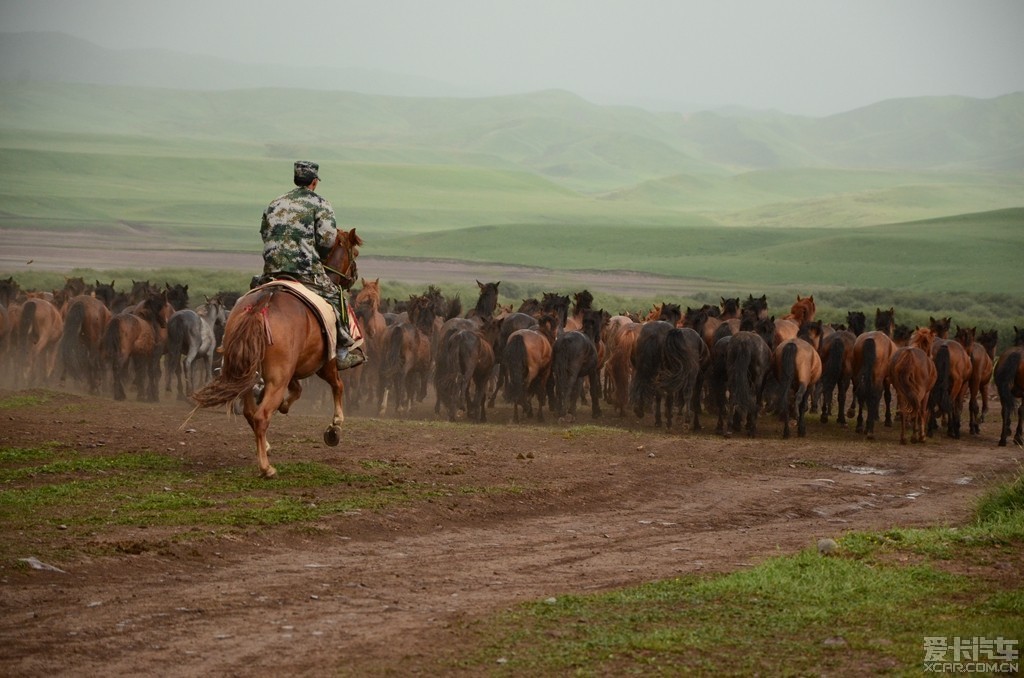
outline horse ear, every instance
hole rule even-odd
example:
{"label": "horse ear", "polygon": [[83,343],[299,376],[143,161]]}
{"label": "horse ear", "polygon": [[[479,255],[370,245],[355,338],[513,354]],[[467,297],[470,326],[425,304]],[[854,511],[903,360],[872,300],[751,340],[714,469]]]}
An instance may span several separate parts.
{"label": "horse ear", "polygon": [[480,289],[484,289],[484,285],[478,280],[476,280],[476,283]]}

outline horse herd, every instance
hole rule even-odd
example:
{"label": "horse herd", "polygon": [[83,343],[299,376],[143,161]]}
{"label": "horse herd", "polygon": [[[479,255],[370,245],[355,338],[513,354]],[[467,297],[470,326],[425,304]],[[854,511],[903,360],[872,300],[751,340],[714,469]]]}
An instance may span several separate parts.
{"label": "horse herd", "polygon": [[[1003,417],[999,445],[1006,445],[1016,409],[1015,443],[1023,445],[1024,399],[1024,329],[1015,328],[1012,346],[996,359],[996,332],[951,326],[950,318],[932,318],[929,326],[912,329],[895,323],[895,309],[877,309],[872,330],[864,313],[851,311],[841,326],[817,321],[813,296],[799,297],[783,317],[770,315],[766,297],[733,298],[695,309],[664,302],[645,313],[609,314],[593,307],[593,296],[585,290],[570,296],[552,292],[524,301],[518,309],[498,306],[499,282],[480,283],[477,304],[464,315],[458,298],[447,298],[434,286],[402,303],[384,302],[378,281],[364,280],[349,299],[365,335],[368,364],[344,373],[346,406],[404,413],[434,390],[434,412],[454,421],[460,413],[482,422],[500,394],[511,405],[514,422],[530,416],[542,422],[545,408],[561,421],[574,421],[578,404],[590,405],[593,418],[601,416],[602,401],[620,416],[653,414],[654,425],[672,428],[674,414],[684,415],[690,431],[700,430],[702,412],[717,417],[716,431],[728,437],[741,431],[755,437],[760,414],[770,411],[783,423],[782,436],[806,435],[806,413],[817,411],[823,424],[833,416],[841,426],[856,415],[856,431],[872,438],[878,421],[893,425],[892,391],[901,428],[900,442],[923,442],[944,423],[947,436],[959,438],[963,409],[967,407],[970,434],[978,434],[988,408],[990,382],[995,382]],[[212,378],[226,321],[240,293],[220,292],[193,310],[188,307],[188,286],[134,282],[128,292],[116,292],[113,283],[88,285],[80,278],[68,279],[63,289],[50,293],[25,292],[12,279],[0,280],[0,362],[11,386],[78,382],[92,392],[109,389],[115,399],[125,399],[124,381],[131,374],[139,400],[157,400],[161,375],[168,393],[176,377],[178,398],[187,397]]]}

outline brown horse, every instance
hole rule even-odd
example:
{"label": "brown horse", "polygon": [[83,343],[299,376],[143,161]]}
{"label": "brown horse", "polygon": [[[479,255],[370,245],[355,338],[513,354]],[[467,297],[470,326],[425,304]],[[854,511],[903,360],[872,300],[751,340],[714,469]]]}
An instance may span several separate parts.
{"label": "brown horse", "polygon": [[797,434],[801,437],[806,435],[805,415],[808,405],[808,401],[814,386],[821,377],[822,367],[819,355],[812,345],[799,337],[782,342],[776,347],[772,355],[772,364],[775,377],[779,385],[778,414],[784,423],[783,438],[790,438],[790,395],[794,396],[792,406],[797,415]]}
{"label": "brown horse", "polygon": [[94,393],[98,390],[102,377],[103,366],[101,349],[104,332],[112,316],[110,311],[102,301],[92,296],[81,295],[70,298],[66,306],[64,316],[64,327],[59,347],[59,353],[62,366],[61,383],[69,373],[73,379],[85,382],[90,392]]}
{"label": "brown horse", "polygon": [[606,332],[605,341],[608,357],[605,363],[605,398],[620,418],[625,415],[629,401],[630,387],[633,371],[635,347],[642,327],[641,323],[630,320],[627,316],[621,315],[611,317]]}
{"label": "brown horse", "polygon": [[783,317],[783,319],[796,321],[799,326],[803,325],[814,320],[816,312],[816,306],[814,300],[813,295],[802,298],[798,294],[795,302],[791,307],[790,313]]}
{"label": "brown horse", "polygon": [[135,374],[135,386],[138,400],[157,401],[160,372],[160,362],[163,352],[162,334],[166,334],[167,315],[165,310],[168,305],[163,294],[157,291],[135,306],[113,316],[107,325],[102,339],[101,352],[105,361],[111,364],[114,400],[124,400],[126,396],[123,384],[126,369],[130,362]]}
{"label": "brown horse", "polygon": [[505,345],[502,361],[507,373],[504,394],[505,400],[513,403],[513,421],[519,423],[519,408],[522,407],[525,416],[529,417],[533,415],[531,398],[535,395],[538,401],[537,414],[537,422],[543,422],[542,410],[545,403],[553,397],[549,386],[554,386],[550,379],[552,359],[557,320],[551,315],[543,315],[536,329],[522,329],[512,332]]}
{"label": "brown horse", "polygon": [[[225,405],[243,396],[243,412],[254,434],[260,472],[266,479],[276,475],[276,469],[269,463],[267,433],[273,411],[286,413],[301,394],[300,380],[315,374],[329,384],[333,396],[334,412],[331,424],[324,433],[324,442],[333,447],[340,441],[343,412],[343,381],[324,341],[321,325],[314,313],[297,296],[270,288],[258,288],[243,296],[234,307],[226,324],[222,349],[223,361],[220,375],[192,396],[200,407]],[[353,228],[350,232],[339,229],[337,237],[324,261],[329,276],[336,285],[349,288],[361,240]],[[258,398],[254,388],[261,376],[264,386]]]}
{"label": "brown horse", "polygon": [[378,411],[382,417],[386,412],[389,397],[393,399],[394,411],[398,413],[411,411],[413,401],[421,401],[426,397],[427,385],[432,364],[432,340],[437,307],[428,295],[410,297],[407,319],[388,326],[384,335],[384,354],[379,364],[380,388],[378,395]]}
{"label": "brown horse", "polygon": [[58,353],[57,349],[63,333],[64,322],[59,310],[52,302],[42,298],[29,298],[21,307],[19,320],[18,343],[24,354],[22,377],[27,383],[37,378],[47,382],[54,373]]}
{"label": "brown horse", "polygon": [[486,329],[498,323],[488,318],[484,327],[477,329],[458,329],[447,334],[440,352],[441,357],[439,361],[445,364],[444,376],[438,381],[438,389],[447,392],[443,399],[447,405],[449,421],[455,421],[457,411],[464,410],[469,418],[481,422],[486,421],[486,389],[495,361],[492,343],[485,335]]}
{"label": "brown horse", "polygon": [[946,340],[936,337],[932,347],[932,357],[935,362],[938,376],[933,392],[933,406],[932,415],[929,425],[929,434],[933,433],[938,427],[936,413],[940,414],[946,419],[948,437],[960,439],[962,414],[964,401],[969,391],[972,368],[970,355],[960,343],[954,340]]}
{"label": "brown horse", "polygon": [[[375,281],[362,280],[362,286],[354,300],[354,310],[365,338],[364,349],[369,364],[374,365],[381,361],[384,351],[383,339],[387,326],[387,321],[381,310],[380,281],[378,277]],[[381,387],[378,378],[379,370],[356,370],[355,378],[349,386],[353,392],[352,405],[358,408],[358,401],[364,394],[368,402],[373,402]]]}
{"label": "brown horse", "polygon": [[845,427],[847,415],[846,408],[846,396],[854,377],[853,364],[854,347],[857,335],[849,330],[839,330],[820,343],[819,352],[823,365],[822,386],[821,423],[827,423],[832,410],[832,397],[833,389],[837,390],[836,405],[836,421],[839,426]]}
{"label": "brown horse", "polygon": [[911,443],[924,443],[929,415],[929,397],[937,379],[936,367],[931,357],[931,350],[935,337],[930,328],[918,328],[911,337],[909,346],[897,348],[889,362],[889,378],[897,395],[897,408],[901,415],[900,444],[907,445],[906,430],[909,423],[911,430]]}
{"label": "brown horse", "polygon": [[[975,345],[983,348],[988,355],[988,359],[993,366],[993,375],[994,377],[995,355],[998,344],[998,331],[995,329],[990,329],[982,332],[976,336]],[[979,382],[979,389],[981,404],[979,422],[983,423],[985,421],[989,407],[989,382]],[[972,351],[972,360],[974,355],[975,351]]]}
{"label": "brown horse", "polygon": [[968,402],[969,416],[969,432],[974,435],[980,434],[980,425],[982,418],[978,400],[979,393],[983,393],[983,400],[987,403],[987,393],[988,385],[992,377],[994,366],[993,361],[986,348],[976,341],[976,327],[966,328],[957,326],[955,335],[956,341],[962,345],[970,356],[972,369],[969,384]]}
{"label": "brown horse", "polygon": [[889,362],[897,347],[886,332],[876,330],[859,335],[854,343],[853,354],[853,370],[855,382],[855,395],[857,402],[857,416],[856,433],[865,433],[868,439],[873,439],[875,422],[879,419],[879,402],[885,397],[885,426],[891,426],[891,411],[888,372]]}
{"label": "brown horse", "polygon": [[[1002,424],[999,446],[1006,446],[1010,434],[1013,411],[1017,409],[1017,424],[1013,441],[1019,446],[1024,445],[1024,328],[1014,327],[1014,346],[1003,353],[1000,357],[994,373],[994,379],[1001,404]],[[1020,405],[1016,403],[1016,398],[1022,398]]]}

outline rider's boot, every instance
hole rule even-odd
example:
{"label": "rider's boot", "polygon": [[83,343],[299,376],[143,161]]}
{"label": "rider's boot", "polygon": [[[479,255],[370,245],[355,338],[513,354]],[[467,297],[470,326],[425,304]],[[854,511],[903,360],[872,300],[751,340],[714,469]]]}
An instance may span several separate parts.
{"label": "rider's boot", "polygon": [[354,341],[348,331],[347,323],[343,322],[339,316],[337,335],[337,342],[336,365],[339,371],[345,370],[362,364],[366,362],[366,357],[362,346],[353,348]]}

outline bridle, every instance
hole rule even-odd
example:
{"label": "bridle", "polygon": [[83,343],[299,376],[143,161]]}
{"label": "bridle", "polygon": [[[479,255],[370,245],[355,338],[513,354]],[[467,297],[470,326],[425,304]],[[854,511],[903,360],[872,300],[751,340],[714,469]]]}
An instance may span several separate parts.
{"label": "bridle", "polygon": [[[357,268],[355,261],[356,257],[353,254],[353,249],[347,247],[348,233],[339,229],[334,246],[331,253],[333,255],[338,248],[342,248],[347,258],[347,263],[346,270],[342,271],[323,263],[323,266],[334,283],[343,289],[348,290],[353,286],[358,277]],[[328,259],[334,258],[329,255]]]}

